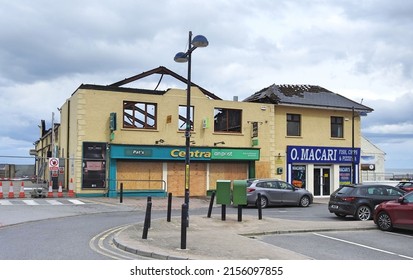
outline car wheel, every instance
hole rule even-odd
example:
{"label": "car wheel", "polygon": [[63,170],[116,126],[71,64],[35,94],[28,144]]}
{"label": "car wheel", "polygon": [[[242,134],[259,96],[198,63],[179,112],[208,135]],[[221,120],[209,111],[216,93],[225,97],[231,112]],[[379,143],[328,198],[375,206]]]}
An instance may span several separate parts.
{"label": "car wheel", "polygon": [[368,206],[364,205],[358,207],[355,216],[355,218],[361,221],[366,221],[370,219],[372,215],[371,210]]}
{"label": "car wheel", "polygon": [[385,212],[380,212],[378,215],[377,220],[377,224],[378,228],[384,231],[391,231],[393,228],[392,222],[390,216]]}
{"label": "car wheel", "polygon": [[305,195],[300,199],[299,206],[304,207],[308,207],[310,204],[310,200],[308,196]]}
{"label": "car wheel", "polygon": [[[261,202],[261,207],[262,209],[267,207],[268,205],[268,201],[267,197],[263,196],[261,196],[261,200],[260,204]],[[257,207],[259,202],[257,199]]]}

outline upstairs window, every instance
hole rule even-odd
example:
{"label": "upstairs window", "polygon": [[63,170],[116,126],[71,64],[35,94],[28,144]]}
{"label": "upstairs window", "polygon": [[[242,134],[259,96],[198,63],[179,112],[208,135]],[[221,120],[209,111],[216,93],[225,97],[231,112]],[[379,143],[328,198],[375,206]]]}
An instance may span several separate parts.
{"label": "upstairs window", "polygon": [[301,115],[297,114],[287,114],[287,136],[301,136]]}
{"label": "upstairs window", "polygon": [[342,138],[344,137],[343,130],[343,117],[339,117],[333,116],[331,118],[331,137],[334,138]]}
{"label": "upstairs window", "polygon": [[131,101],[123,101],[123,128],[148,129],[156,129],[156,112],[157,108],[156,104],[150,103],[139,102]]}
{"label": "upstairs window", "polygon": [[217,132],[224,132],[241,133],[242,110],[232,109],[219,108],[215,108],[214,111],[214,131]]}
{"label": "upstairs window", "polygon": [[[186,131],[187,106],[180,105],[179,108],[179,115],[178,126],[178,130],[182,131]],[[193,131],[194,129],[194,108],[192,105],[190,108],[190,130]]]}

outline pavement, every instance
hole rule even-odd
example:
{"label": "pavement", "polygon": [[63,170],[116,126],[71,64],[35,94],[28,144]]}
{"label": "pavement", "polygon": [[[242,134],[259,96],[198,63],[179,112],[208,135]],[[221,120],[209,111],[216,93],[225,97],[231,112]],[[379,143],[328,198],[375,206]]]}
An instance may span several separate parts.
{"label": "pavement", "polygon": [[[143,240],[144,232],[144,221],[134,224],[127,225],[119,229],[113,238],[113,242],[118,248],[137,255],[156,259],[187,260],[256,260],[260,259],[281,260],[300,260],[311,259],[310,257],[263,242],[262,238],[267,235],[274,234],[353,230],[364,230],[376,228],[373,222],[367,222],[347,220],[315,221],[303,221],[282,219],[267,216],[263,210],[262,219],[258,219],[258,210],[256,216],[242,214],[242,221],[238,221],[238,214],[227,214],[224,221],[221,216],[221,205],[215,204],[211,216],[207,217],[210,198],[191,198],[189,213],[189,226],[186,231],[186,242],[181,240],[182,235],[181,228],[181,217],[174,217],[168,222],[166,218],[160,219],[152,219],[147,234],[147,238]],[[139,209],[146,209],[147,199],[124,199],[123,204]],[[152,198],[152,210],[167,210],[167,198]],[[172,209],[180,209],[184,198],[173,198]],[[205,208],[205,215],[192,215],[191,209]],[[99,203],[119,203],[119,199],[101,198]],[[328,198],[315,198],[314,203],[328,203]]]}

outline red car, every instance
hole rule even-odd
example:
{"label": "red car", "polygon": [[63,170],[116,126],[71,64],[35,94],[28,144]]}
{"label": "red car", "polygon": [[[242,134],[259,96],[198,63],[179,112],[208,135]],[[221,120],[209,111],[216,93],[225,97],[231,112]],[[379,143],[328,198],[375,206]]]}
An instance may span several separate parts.
{"label": "red car", "polygon": [[403,181],[399,183],[395,186],[407,192],[413,191],[413,182],[411,181]]}
{"label": "red car", "polygon": [[394,228],[413,230],[413,192],[410,192],[397,200],[390,201],[384,202],[376,206],[373,216],[375,224],[379,227],[378,228],[384,231],[390,231]]}

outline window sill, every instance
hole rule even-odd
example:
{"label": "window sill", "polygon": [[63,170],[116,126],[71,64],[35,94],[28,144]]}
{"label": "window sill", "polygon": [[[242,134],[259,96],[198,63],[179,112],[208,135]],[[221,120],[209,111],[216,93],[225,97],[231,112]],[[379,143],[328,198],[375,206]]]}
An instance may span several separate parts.
{"label": "window sill", "polygon": [[243,133],[233,132],[214,132],[211,134],[216,135],[225,135],[240,136],[244,136],[244,134]]}
{"label": "window sill", "polygon": [[133,131],[137,132],[135,131],[144,132],[159,132],[159,130],[158,129],[154,129],[140,128],[121,128],[121,131]]}

